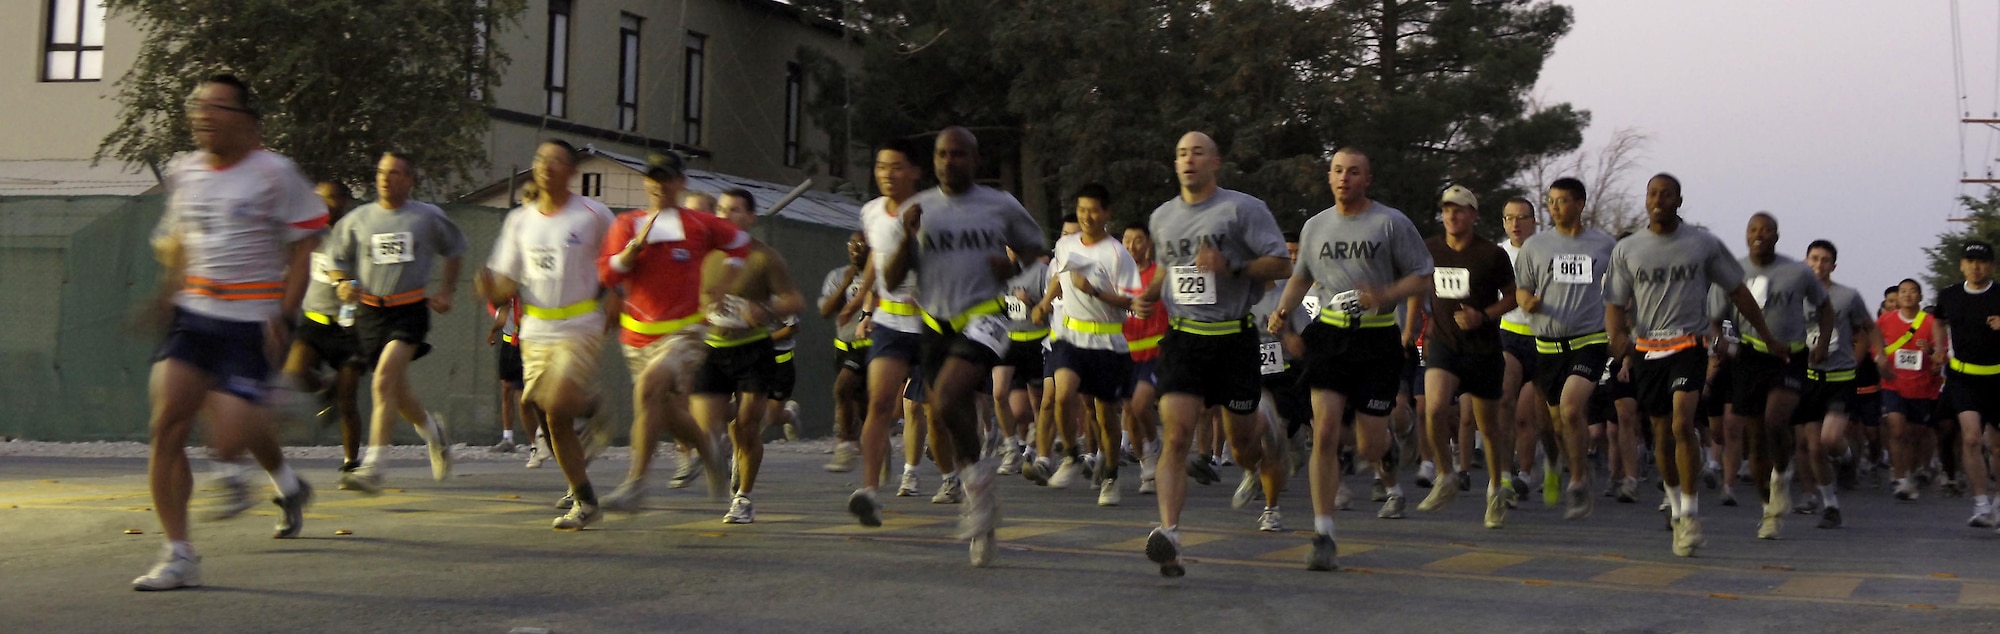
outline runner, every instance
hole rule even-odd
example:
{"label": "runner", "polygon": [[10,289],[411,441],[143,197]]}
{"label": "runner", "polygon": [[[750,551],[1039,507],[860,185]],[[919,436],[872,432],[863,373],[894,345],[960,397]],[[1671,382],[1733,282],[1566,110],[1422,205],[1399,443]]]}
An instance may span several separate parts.
{"label": "runner", "polygon": [[[1662,480],[1667,485],[1674,539],[1673,553],[1687,558],[1704,544],[1695,486],[1701,463],[1695,428],[1707,363],[1703,340],[1707,289],[1711,284],[1731,289],[1732,302],[1765,341],[1775,340],[1754,297],[1743,284],[1743,272],[1721,241],[1700,227],[1686,227],[1678,213],[1682,200],[1679,179],[1662,172],[1647,181],[1648,228],[1617,243],[1606,279],[1606,324],[1612,354],[1623,355],[1636,348],[1630,373],[1643,414],[1650,418]],[[1790,350],[1780,346],[1771,353],[1782,362]]]}
{"label": "runner", "polygon": [[[921,322],[915,302],[916,283],[920,276],[911,276],[894,286],[886,284],[884,274],[890,258],[898,252],[905,239],[900,213],[917,191],[914,187],[923,175],[917,160],[924,156],[912,143],[897,138],[876,150],[873,172],[881,196],[862,206],[862,221],[871,257],[867,279],[869,294],[880,299],[875,311],[862,310],[856,337],[871,339],[867,376],[868,406],[862,430],[863,486],[850,496],[848,508],[863,526],[879,527],[881,523],[877,489],[884,474],[876,465],[885,465],[888,458],[890,425],[896,421],[899,407],[911,383],[911,370],[919,359]],[[906,463],[905,480],[914,480],[914,466]],[[921,442],[906,432],[905,444]]]}
{"label": "runner", "polygon": [[[1550,507],[1560,502],[1559,469],[1550,469],[1557,459],[1555,437],[1546,419],[1549,410],[1542,407],[1540,391],[1535,381],[1538,355],[1528,313],[1518,306],[1500,319],[1500,338],[1506,365],[1498,410],[1500,427],[1511,430],[1516,440],[1514,446],[1512,484],[1516,500],[1525,499],[1529,492],[1528,473],[1534,468],[1537,444],[1547,445],[1549,451],[1543,468],[1545,501]],[[1510,264],[1517,262],[1520,250],[1538,231],[1535,204],[1522,196],[1509,199],[1502,208],[1502,225],[1507,239],[1499,242]]]}
{"label": "runner", "polygon": [[[776,324],[803,307],[804,301],[791,279],[784,257],[767,244],[752,237],[746,254],[740,257],[727,253],[710,253],[701,270],[704,289],[731,289],[719,306],[709,311],[706,344],[710,349],[696,376],[689,406],[695,420],[709,436],[719,435],[726,424],[729,438],[733,445],[731,503],[723,522],[735,524],[754,523],[754,506],[751,499],[764,455],[762,436],[767,395],[779,385],[776,357],[767,324]],[[758,218],[749,192],[735,188],[719,197],[715,216],[729,221],[746,237]]]}
{"label": "runner", "polygon": [[917,196],[899,218],[905,234],[883,272],[884,287],[898,288],[912,270],[919,272],[919,295],[925,326],[920,363],[934,415],[934,457],[948,475],[957,467],[971,471],[965,482],[959,538],[970,540],[971,561],[976,568],[991,565],[997,555],[996,530],[999,514],[993,462],[982,461],[973,392],[1010,346],[1002,301],[1006,281],[1018,273],[1006,254],[1009,248],[1024,258],[1041,258],[1046,250],[1042,231],[1012,195],[974,183],[980,153],[976,138],[964,128],[952,127],[939,132],[933,157],[940,185]]}
{"label": "runner", "polygon": [[[1809,366],[1805,391],[1795,420],[1803,421],[1808,449],[1808,470],[1814,472],[1824,506],[1818,528],[1839,528],[1843,522],[1838,500],[1834,460],[1852,464],[1855,459],[1846,437],[1849,421],[1862,413],[1859,393],[1857,344],[1874,358],[1873,351],[1882,349],[1882,342],[1866,304],[1856,290],[1832,281],[1830,276],[1837,266],[1838,251],[1834,244],[1825,240],[1814,240],[1808,247],[1806,263],[1825,290],[1832,309],[1834,329],[1813,328],[1807,333],[1808,346],[1826,348],[1824,359]],[[1824,314],[1814,313],[1814,320],[1824,324]]]}
{"label": "runner", "polygon": [[819,309],[821,317],[835,319],[836,376],[833,385],[836,445],[833,451],[833,457],[825,466],[826,471],[841,473],[850,472],[859,456],[860,418],[864,416],[867,401],[865,372],[870,340],[856,336],[856,316],[841,310],[864,291],[863,273],[870,253],[864,233],[857,231],[847,239],[848,263],[829,272],[822,285]]}
{"label": "runner", "polygon": [[1215,142],[1205,133],[1187,132],[1177,142],[1174,161],[1181,193],[1152,211],[1149,231],[1164,248],[1158,256],[1168,275],[1156,276],[1133,305],[1133,313],[1143,319],[1160,309],[1168,315],[1170,329],[1161,342],[1162,354],[1156,370],[1164,437],[1162,457],[1155,473],[1161,524],[1150,533],[1144,550],[1165,577],[1184,576],[1178,530],[1187,495],[1188,474],[1211,467],[1189,465],[1189,454],[1195,426],[1207,407],[1222,406],[1226,431],[1239,451],[1239,463],[1246,472],[1262,472],[1270,486],[1283,476],[1281,461],[1266,459],[1268,446],[1255,414],[1260,394],[1256,324],[1249,323],[1249,310],[1263,284],[1283,277],[1288,265],[1281,232],[1264,202],[1241,192],[1220,188],[1216,180],[1223,161]]}
{"label": "runner", "polygon": [[[302,304],[305,321],[301,322],[286,360],[284,374],[301,392],[318,392],[329,398],[340,425],[343,461],[340,470],[343,474],[360,467],[360,444],[364,435],[357,399],[360,382],[365,369],[357,357],[358,344],[352,329],[352,314],[342,321],[344,303],[327,273],[333,262],[323,240],[319,248],[312,253],[312,281],[307,286]],[[336,223],[347,213],[352,201],[346,186],[331,182],[321,182],[314,189],[325,203],[330,223]],[[241,486],[241,508],[247,510],[254,502],[242,480],[231,480]],[[327,386],[318,373],[322,364],[336,372],[332,384]]]}
{"label": "runner", "polygon": [[2000,294],[1988,294],[1993,288],[1993,246],[1981,241],[1968,242],[1961,251],[1960,268],[1965,283],[1940,289],[1934,310],[1935,326],[1950,344],[1950,358],[1941,397],[1942,413],[1952,414],[1958,422],[1961,465],[1969,481],[1975,508],[1967,526],[1990,529],[2000,524],[1991,502],[1987,468],[1981,446],[1986,427],[2000,420],[2000,370]]}
{"label": "runner", "polygon": [[[1734,363],[1732,392],[1734,413],[1742,422],[1753,474],[1765,503],[1764,516],[1758,532],[1759,539],[1778,539],[1790,484],[1783,474],[1790,471],[1795,439],[1790,426],[1800,421],[1798,408],[1808,374],[1808,365],[1825,362],[1828,341],[1807,346],[1807,310],[1817,308],[1819,332],[1833,331],[1835,317],[1825,290],[1805,263],[1774,252],[1779,238],[1777,221],[1769,214],[1760,212],[1751,216],[1746,233],[1748,255],[1740,260],[1747,292],[1757,303],[1771,332],[1769,337],[1745,334]],[[1739,301],[1732,321],[1740,327],[1748,321]],[[1802,476],[1811,477],[1811,471],[1801,471]]]}
{"label": "runner", "polygon": [[1914,501],[1919,495],[1913,474],[1919,467],[1928,465],[1937,422],[1932,415],[1942,383],[1942,367],[1936,354],[1942,349],[1935,331],[1935,322],[1929,313],[1922,311],[1922,284],[1906,278],[1895,287],[1894,309],[1878,317],[1878,329],[1887,342],[1883,350],[1893,369],[1883,375],[1883,408],[1890,427],[1890,454],[1894,496],[1899,500]]}
{"label": "runner", "polygon": [[1026,454],[1033,451],[1027,436],[1038,412],[1043,394],[1042,377],[1045,372],[1043,346],[1050,333],[1050,327],[1033,320],[1034,308],[1040,305],[1047,294],[1049,281],[1048,264],[1039,260],[1020,262],[1019,256],[1010,250],[1008,255],[1022,271],[1008,281],[1004,298],[1011,342],[1007,354],[993,370],[994,409],[1002,435],[1002,459],[996,472],[999,476],[1020,473]]}
{"label": "runner", "polygon": [[[1424,241],[1433,265],[1434,288],[1429,294],[1431,321],[1425,352],[1427,413],[1434,455],[1443,456],[1451,429],[1443,426],[1442,416],[1447,409],[1457,410],[1459,396],[1470,397],[1474,423],[1482,435],[1488,476],[1484,524],[1489,528],[1502,528],[1514,491],[1511,465],[1514,429],[1496,420],[1506,366],[1500,338],[1499,317],[1515,309],[1517,302],[1514,265],[1505,250],[1473,233],[1478,213],[1477,197],[1468,189],[1455,185],[1445,190],[1440,202],[1444,234]],[[1456,486],[1434,486],[1418,510],[1441,511],[1459,493]],[[1461,443],[1459,450],[1466,455],[1474,451],[1473,443]],[[1463,471],[1450,474],[1455,481]]]}
{"label": "runner", "polygon": [[718,215],[672,206],[682,198],[686,182],[684,161],[672,152],[649,156],[644,183],[649,208],[619,213],[602,244],[596,268],[601,283],[622,293],[619,339],[633,384],[634,419],[630,434],[632,460],[623,483],[600,502],[603,509],[636,513],[647,494],[646,479],[662,431],[700,454],[701,470],[708,475],[711,499],[719,499],[724,486],[719,451],[712,428],[699,424],[691,403],[699,372],[711,355],[701,340],[711,332],[704,328],[703,307],[715,304],[736,281],[727,276],[705,285],[704,264],[711,254],[721,253],[718,265],[730,273],[741,270],[752,249],[750,234]]}
{"label": "runner", "polygon": [[[1118,484],[1121,402],[1132,372],[1129,346],[1122,332],[1129,307],[1142,288],[1136,265],[1120,241],[1110,239],[1107,227],[1110,214],[1108,189],[1094,183],[1083,186],[1074,198],[1081,233],[1059,239],[1049,266],[1051,291],[1036,305],[1032,315],[1038,323],[1049,320],[1050,304],[1059,294],[1065,301],[1063,328],[1052,336],[1052,357],[1058,359],[1054,376],[1057,420],[1069,420],[1078,416],[1079,395],[1093,401],[1089,430],[1102,459],[1091,472],[1099,484],[1099,506],[1116,506],[1122,500]],[[1080,448],[1071,443],[1061,469],[1075,469]]]}
{"label": "runner", "polygon": [[186,449],[196,413],[204,414],[212,453],[220,460],[235,460],[247,450],[270,475],[281,511],[274,538],[297,537],[313,490],[284,462],[264,399],[271,366],[289,335],[285,316],[298,313],[310,275],[310,257],[327,222],[327,208],[291,160],[262,148],[258,114],[249,87],[233,75],[215,75],[200,82],[187,105],[189,122],[198,150],[174,160],[165,172],[168,206],[152,236],[153,248],[162,266],[161,307],[171,320],[150,372],[151,450],[148,472],[153,505],[167,539],[159,562],[132,582],[135,590],[150,591],[201,586],[200,559],[191,544],[187,513],[192,480]]}
{"label": "runner", "polygon": [[518,299],[497,305],[488,303],[487,309],[492,318],[486,343],[496,349],[496,365],[501,395],[500,401],[502,440],[493,450],[499,453],[510,453],[515,449],[514,432],[518,428],[529,436],[529,468],[537,468],[548,456],[545,436],[528,427],[520,412],[521,367],[518,337],[521,309]]}
{"label": "runner", "polygon": [[[1566,177],[1555,180],[1548,193],[1553,231],[1537,234],[1525,243],[1516,259],[1518,304],[1528,315],[1538,359],[1527,366],[1536,368],[1534,381],[1551,420],[1570,473],[1564,495],[1567,502],[1564,519],[1581,520],[1593,513],[1589,491],[1588,418],[1590,404],[1607,365],[1603,282],[1616,241],[1608,233],[1583,225],[1582,216],[1588,196],[1582,181]],[[1546,480],[1553,479],[1560,470],[1553,453],[1544,466]]]}
{"label": "runner", "polygon": [[[1021,471],[1024,478],[1038,485],[1060,489],[1068,486],[1081,476],[1083,464],[1071,458],[1070,446],[1075,445],[1083,427],[1081,418],[1076,416],[1058,417],[1054,374],[1063,364],[1061,353],[1053,347],[1054,337],[1065,328],[1065,302],[1059,292],[1043,296],[1047,303],[1044,323],[1049,329],[1051,336],[1043,340],[1039,350],[1042,355],[1041,389],[1044,396],[1039,403],[1034,431],[1033,458],[1025,461]],[[1074,211],[1060,217],[1059,241],[1082,231]],[[1074,413],[1083,409],[1082,403],[1071,403],[1067,411]],[[1054,461],[1057,455],[1064,457],[1060,465]]]}
{"label": "runner", "polygon": [[[1432,283],[1433,262],[1413,223],[1402,212],[1367,197],[1373,174],[1369,156],[1356,148],[1344,148],[1333,154],[1328,179],[1337,204],[1307,220],[1301,232],[1303,256],[1294,268],[1283,298],[1271,320],[1270,331],[1278,332],[1315,282],[1318,286],[1320,316],[1304,333],[1306,353],[1302,375],[1312,394],[1314,431],[1310,478],[1315,514],[1313,548],[1307,559],[1308,570],[1338,569],[1334,520],[1341,475],[1339,457],[1346,412],[1353,410],[1359,461],[1373,465],[1386,490],[1380,519],[1402,518],[1406,498],[1393,469],[1382,461],[1393,443],[1386,422],[1398,390],[1396,369],[1403,364],[1393,307],[1411,297],[1421,296]],[[1439,482],[1435,488],[1451,488],[1449,483]]]}
{"label": "runner", "polygon": [[[1309,394],[1299,379],[1305,345],[1300,335],[1313,320],[1303,311],[1293,311],[1287,315],[1284,326],[1275,333],[1259,327],[1259,370],[1262,388],[1258,414],[1267,433],[1278,439],[1274,446],[1281,451],[1284,459],[1268,458],[1282,463],[1284,477],[1288,477],[1297,471],[1305,454],[1291,443],[1292,433],[1309,424],[1312,413]],[[1243,482],[1232,501],[1237,508],[1243,508],[1257,492],[1262,494],[1265,504],[1258,520],[1259,531],[1280,532],[1283,528],[1279,497],[1284,487],[1266,487],[1246,469]],[[1284,293],[1285,285],[1267,281],[1258,301],[1251,309],[1253,324],[1269,324]],[[1298,235],[1286,232],[1285,237],[1290,262],[1297,263]]]}
{"label": "runner", "polygon": [[[344,301],[360,301],[355,323],[361,361],[374,369],[372,391],[373,411],[369,440],[360,468],[342,475],[339,488],[378,495],[386,477],[384,462],[397,417],[410,422],[428,447],[433,477],[440,482],[450,476],[451,462],[449,434],[438,416],[425,410],[409,382],[409,366],[433,348],[425,339],[430,329],[430,312],[450,313],[466,243],[464,233],[435,205],[409,198],[416,181],[415,166],[406,155],[392,152],[383,154],[376,168],[377,201],[363,205],[344,217],[327,238],[333,267],[327,273]],[[437,292],[426,293],[432,267],[440,257],[444,262]]]}
{"label": "runner", "polygon": [[[1123,331],[1133,360],[1133,373],[1125,391],[1128,396],[1123,408],[1128,442],[1140,451],[1140,479],[1138,492],[1143,495],[1153,495],[1157,489],[1156,479],[1157,465],[1162,449],[1159,440],[1159,418],[1157,410],[1156,368],[1160,355],[1159,344],[1169,327],[1166,311],[1157,310],[1143,318],[1135,314],[1128,315]],[[1151,286],[1161,270],[1154,257],[1156,247],[1146,222],[1136,222],[1126,226],[1122,234],[1123,243],[1139,268],[1142,287]]]}
{"label": "runner", "polygon": [[496,305],[520,297],[524,314],[520,331],[524,385],[523,410],[532,425],[543,427],[570,488],[571,508],[551,524],[556,530],[579,530],[599,520],[598,500],[586,472],[587,464],[573,422],[597,408],[596,376],[609,316],[599,302],[601,291],[597,261],[615,216],[599,202],[569,191],[569,182],[575,174],[576,150],[565,141],[549,140],[538,146],[533,166],[534,179],[542,195],[510,212],[504,221],[486,269],[474,278],[482,296]]}

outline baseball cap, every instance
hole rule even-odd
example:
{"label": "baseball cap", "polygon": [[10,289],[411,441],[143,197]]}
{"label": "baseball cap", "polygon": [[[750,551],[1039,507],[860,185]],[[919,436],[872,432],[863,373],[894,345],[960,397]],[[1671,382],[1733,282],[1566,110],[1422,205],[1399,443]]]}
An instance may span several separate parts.
{"label": "baseball cap", "polygon": [[1961,257],[1966,260],[1987,261],[1992,261],[1994,253],[1992,245],[1983,241],[1970,241],[1963,248]]}
{"label": "baseball cap", "polygon": [[645,177],[658,181],[666,181],[678,179],[685,175],[685,163],[678,153],[670,152],[653,154],[648,157]]}
{"label": "baseball cap", "polygon": [[1474,210],[1479,209],[1476,197],[1470,189],[1460,185],[1452,185],[1443,192],[1440,203],[1458,204]]}

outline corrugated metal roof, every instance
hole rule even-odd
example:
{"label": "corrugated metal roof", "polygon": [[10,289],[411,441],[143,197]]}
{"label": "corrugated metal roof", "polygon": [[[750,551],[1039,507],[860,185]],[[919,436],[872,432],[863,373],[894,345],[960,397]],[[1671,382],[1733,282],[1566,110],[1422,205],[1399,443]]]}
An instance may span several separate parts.
{"label": "corrugated metal roof", "polygon": [[15,159],[0,161],[0,196],[83,195],[137,195],[154,189],[158,184],[152,174],[145,172],[129,173],[124,163],[106,162],[93,166],[90,159]]}
{"label": "corrugated metal roof", "polygon": [[[841,195],[819,191],[809,190],[779,212],[777,216],[791,220],[854,231],[860,229],[860,204]],[[760,210],[766,209],[775,204],[795,187],[703,170],[691,169],[687,171],[688,189],[717,195],[729,189],[742,188],[752,193]],[[581,151],[605,158],[640,173],[645,171],[645,160],[587,146]]]}

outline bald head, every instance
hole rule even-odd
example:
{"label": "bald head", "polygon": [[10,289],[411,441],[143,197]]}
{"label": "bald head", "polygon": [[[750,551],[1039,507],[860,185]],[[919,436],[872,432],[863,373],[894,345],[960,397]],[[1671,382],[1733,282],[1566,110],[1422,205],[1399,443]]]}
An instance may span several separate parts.
{"label": "bald head", "polygon": [[1203,132],[1192,131],[1183,135],[1177,143],[1175,151],[1175,167],[1184,200],[1191,203],[1202,201],[1213,195],[1217,187],[1217,176],[1221,163],[1218,147],[1213,139]]}
{"label": "bald head", "polygon": [[953,194],[963,193],[972,187],[978,161],[978,144],[975,136],[967,129],[957,126],[944,128],[938,135],[934,150],[934,168],[940,181],[940,186],[946,193]]}

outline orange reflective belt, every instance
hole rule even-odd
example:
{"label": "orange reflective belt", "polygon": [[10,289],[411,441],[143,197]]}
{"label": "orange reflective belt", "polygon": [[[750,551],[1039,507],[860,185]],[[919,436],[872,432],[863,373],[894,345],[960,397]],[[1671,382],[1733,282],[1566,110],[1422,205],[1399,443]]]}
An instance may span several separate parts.
{"label": "orange reflective belt", "polygon": [[387,296],[381,296],[365,294],[361,294],[361,304],[377,307],[393,307],[416,303],[425,300],[425,292],[422,288],[414,290]]}
{"label": "orange reflective belt", "polygon": [[1658,339],[1638,338],[1636,344],[1637,350],[1641,352],[1667,352],[1688,349],[1700,345],[1700,337],[1691,334],[1672,338]]}
{"label": "orange reflective belt", "polygon": [[280,281],[235,283],[226,284],[200,277],[185,277],[184,282],[185,290],[197,294],[230,301],[261,300],[272,300],[283,299],[284,283]]}

